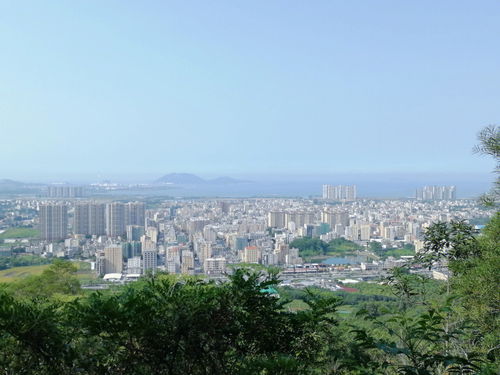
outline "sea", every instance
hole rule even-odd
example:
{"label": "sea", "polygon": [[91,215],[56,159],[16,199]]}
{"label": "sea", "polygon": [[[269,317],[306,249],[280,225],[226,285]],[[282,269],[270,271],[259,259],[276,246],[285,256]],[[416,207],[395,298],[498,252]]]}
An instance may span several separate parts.
{"label": "sea", "polygon": [[168,185],[130,188],[105,192],[104,195],[126,195],[150,197],[170,197],[174,198],[217,197],[237,198],[248,197],[301,197],[305,198],[322,197],[322,184],[345,185],[356,185],[358,198],[396,199],[414,198],[416,189],[426,185],[455,185],[457,190],[457,198],[476,198],[489,190],[493,183],[494,175],[484,174],[407,174],[374,174],[346,175],[311,177],[307,176],[283,177],[271,176],[273,178],[245,180],[244,182],[224,184]]}

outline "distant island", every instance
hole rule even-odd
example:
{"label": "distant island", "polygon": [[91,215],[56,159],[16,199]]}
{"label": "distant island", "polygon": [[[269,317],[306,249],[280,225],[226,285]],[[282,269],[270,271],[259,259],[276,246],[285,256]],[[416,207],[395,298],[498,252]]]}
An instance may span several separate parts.
{"label": "distant island", "polygon": [[15,187],[24,186],[28,184],[22,182],[16,181],[9,179],[0,179],[0,186],[4,186]]}
{"label": "distant island", "polygon": [[155,181],[155,183],[160,184],[192,185],[210,184],[217,185],[237,184],[242,183],[247,183],[251,181],[240,180],[225,176],[207,180],[193,174],[185,173],[171,173],[166,175],[165,175]]}

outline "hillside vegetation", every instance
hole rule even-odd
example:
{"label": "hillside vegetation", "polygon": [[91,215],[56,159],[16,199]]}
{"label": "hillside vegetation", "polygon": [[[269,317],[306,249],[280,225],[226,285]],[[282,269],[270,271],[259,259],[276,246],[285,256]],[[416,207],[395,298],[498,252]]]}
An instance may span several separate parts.
{"label": "hillside vegetation", "polygon": [[341,238],[335,239],[327,243],[317,238],[304,237],[296,239],[290,243],[290,247],[299,249],[299,254],[301,257],[324,256],[347,255],[353,254],[358,250],[362,250],[362,247],[351,241]]}

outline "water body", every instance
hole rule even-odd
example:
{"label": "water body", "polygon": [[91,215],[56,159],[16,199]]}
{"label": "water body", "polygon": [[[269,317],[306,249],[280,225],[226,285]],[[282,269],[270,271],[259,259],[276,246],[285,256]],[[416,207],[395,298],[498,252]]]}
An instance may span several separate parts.
{"label": "water body", "polygon": [[307,180],[257,181],[246,183],[219,185],[204,184],[196,185],[178,185],[151,187],[146,189],[138,188],[108,191],[98,194],[106,196],[128,195],[150,197],[178,197],[182,198],[197,197],[226,197],[231,198],[254,197],[320,197],[322,193],[322,184],[356,184],[359,198],[380,198],[384,199],[411,198],[415,197],[415,190],[419,187],[426,185],[457,185],[457,198],[475,198],[487,191],[491,185],[489,181],[473,179],[462,180],[446,179],[433,179],[423,180],[415,178],[388,177],[333,180],[319,180],[315,181]]}
{"label": "water body", "polygon": [[[220,197],[235,198],[258,197],[321,197],[323,184],[343,185],[356,184],[359,198],[375,198],[386,199],[413,198],[417,188],[427,185],[456,185],[458,198],[475,198],[489,190],[493,183],[495,175],[486,173],[447,173],[440,174],[432,173],[366,173],[352,174],[340,174],[305,176],[298,175],[292,176],[267,175],[249,176],[236,176],[237,178],[252,182],[246,182],[231,184],[166,185],[150,185],[146,188],[141,187],[97,192],[94,196],[108,199],[117,197],[156,198],[209,198]],[[33,192],[15,191],[15,195],[43,196],[42,190]],[[148,181],[135,181],[131,179],[118,179],[122,183],[130,184],[143,183],[151,183],[152,179]],[[84,185],[97,182],[94,180],[76,180],[67,182]],[[0,187],[0,197],[13,195],[13,191],[3,191]]]}

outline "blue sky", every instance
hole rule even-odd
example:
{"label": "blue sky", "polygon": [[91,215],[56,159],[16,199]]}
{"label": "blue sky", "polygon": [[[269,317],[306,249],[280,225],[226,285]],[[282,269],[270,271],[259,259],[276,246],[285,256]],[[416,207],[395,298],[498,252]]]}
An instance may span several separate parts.
{"label": "blue sky", "polygon": [[0,1],[0,177],[30,180],[81,176],[158,175],[171,172],[189,172],[203,175],[381,173],[490,173],[494,162],[470,153],[481,127],[500,122],[500,1],[491,1],[174,1],[84,1]]}

